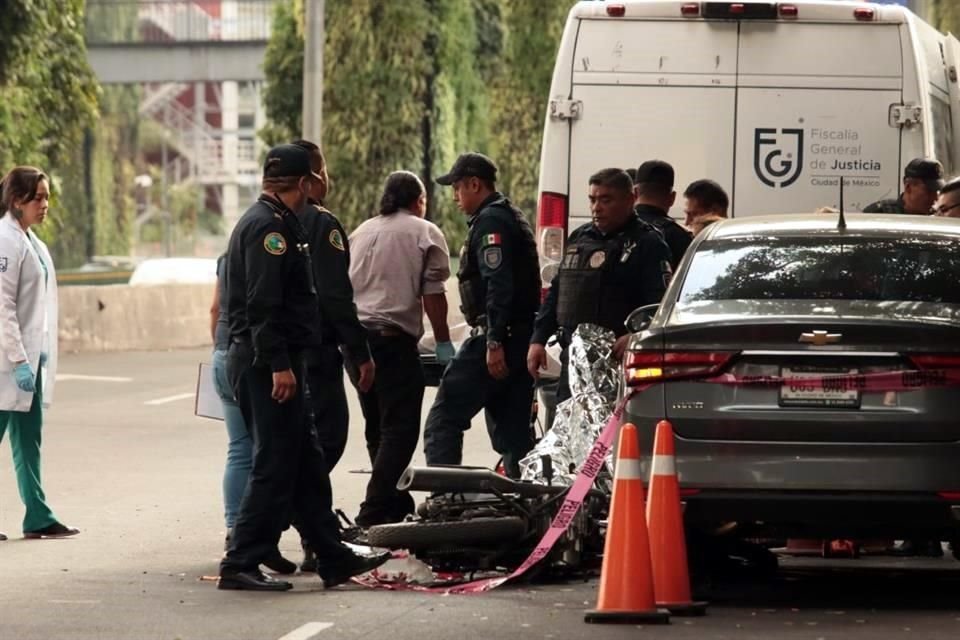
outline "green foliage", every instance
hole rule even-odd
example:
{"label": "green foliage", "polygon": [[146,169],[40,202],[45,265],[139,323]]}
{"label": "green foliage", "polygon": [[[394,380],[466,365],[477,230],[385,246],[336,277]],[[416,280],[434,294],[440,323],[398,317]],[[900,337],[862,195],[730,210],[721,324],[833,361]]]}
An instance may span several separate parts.
{"label": "green foliage", "polygon": [[950,32],[956,35],[960,36],[960,5],[954,0],[933,0],[933,14],[935,18],[935,24],[939,30],[945,33]]}
{"label": "green foliage", "polygon": [[[472,149],[490,154],[501,168],[501,188],[531,216],[535,209],[540,137],[553,63],[570,0],[511,1],[507,0],[411,0],[401,3],[378,0],[326,0],[326,40],[324,54],[324,144],[333,183],[329,204],[351,229],[375,209],[386,174],[401,168],[421,174],[428,186],[429,215],[442,227],[454,251],[465,235],[464,215],[456,209],[449,190],[434,185],[433,178],[447,171],[458,154]],[[288,0],[277,5],[265,66],[267,78],[264,99],[269,123],[259,134],[270,145],[297,137],[301,128],[303,54],[303,0]]]}

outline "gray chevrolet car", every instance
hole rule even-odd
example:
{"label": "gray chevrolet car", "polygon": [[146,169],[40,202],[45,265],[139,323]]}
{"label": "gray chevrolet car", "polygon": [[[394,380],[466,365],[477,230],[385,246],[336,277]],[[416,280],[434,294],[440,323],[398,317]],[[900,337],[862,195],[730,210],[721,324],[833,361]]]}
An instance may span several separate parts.
{"label": "gray chevrolet car", "polygon": [[[889,372],[960,370],[960,220],[924,216],[807,214],[726,220],[710,226],[694,240],[659,307],[636,310],[627,323],[634,332],[624,360],[624,389],[651,385],[630,399],[625,418],[639,427],[642,451],[652,451],[654,425],[668,418],[676,432],[677,464],[688,523],[710,529],[736,527],[741,534],[753,536],[863,537],[875,535],[902,538],[919,535],[960,542],[960,389],[928,386],[907,390],[866,390],[856,385],[807,385],[803,379]],[[792,379],[792,384],[756,385],[722,384],[703,380],[720,376],[728,380],[762,376]]]}

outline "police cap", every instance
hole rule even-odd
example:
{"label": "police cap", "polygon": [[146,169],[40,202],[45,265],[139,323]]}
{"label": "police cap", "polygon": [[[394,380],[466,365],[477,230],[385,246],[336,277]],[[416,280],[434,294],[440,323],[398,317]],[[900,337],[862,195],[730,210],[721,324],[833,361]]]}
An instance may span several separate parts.
{"label": "police cap", "polygon": [[468,152],[459,156],[448,173],[436,178],[436,182],[441,185],[448,186],[466,177],[474,177],[494,183],[497,177],[497,166],[490,158],[482,154],[474,152]]}
{"label": "police cap", "polygon": [[270,149],[265,159],[263,174],[263,178],[305,177],[310,176],[317,180],[322,180],[321,176],[312,171],[310,153],[303,147],[292,144],[281,144]]}
{"label": "police cap", "polygon": [[908,163],[904,170],[904,178],[912,178],[921,180],[932,191],[938,191],[944,187],[943,170],[941,163],[933,159],[919,158],[915,158]]}

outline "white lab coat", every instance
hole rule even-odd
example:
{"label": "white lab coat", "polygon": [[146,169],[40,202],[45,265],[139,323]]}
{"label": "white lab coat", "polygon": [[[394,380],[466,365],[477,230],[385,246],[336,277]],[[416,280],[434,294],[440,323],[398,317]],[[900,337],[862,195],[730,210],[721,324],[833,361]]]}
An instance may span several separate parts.
{"label": "white lab coat", "polygon": [[[53,400],[57,363],[58,309],[56,276],[52,259],[46,245],[31,231],[24,231],[11,213],[5,213],[0,220],[0,352],[0,411],[29,411],[33,401],[33,393],[21,391],[17,386],[12,372],[16,362],[26,360],[35,373],[38,369],[41,351],[48,353],[43,372],[43,405],[48,408]],[[41,259],[48,269],[48,277],[44,275]],[[38,251],[30,240],[36,244]]]}

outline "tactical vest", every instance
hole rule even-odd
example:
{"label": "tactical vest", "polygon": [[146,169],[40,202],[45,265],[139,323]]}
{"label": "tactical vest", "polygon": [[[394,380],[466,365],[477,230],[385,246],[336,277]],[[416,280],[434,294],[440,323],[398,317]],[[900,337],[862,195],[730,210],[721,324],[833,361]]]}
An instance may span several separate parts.
{"label": "tactical vest", "polygon": [[618,279],[617,266],[629,259],[635,240],[629,235],[623,235],[606,239],[582,237],[567,247],[559,270],[558,281],[559,288],[556,313],[559,326],[571,332],[580,324],[592,323],[614,331],[618,336],[624,333],[623,322],[634,307],[627,284],[622,273]]}
{"label": "tactical vest", "polygon": [[[510,246],[506,249],[516,253],[512,256],[514,291],[513,317],[525,323],[531,322],[539,304],[539,291],[540,285],[539,264],[535,238],[531,227],[520,210],[513,206],[507,198],[502,198],[487,205],[484,209],[496,207],[510,211],[518,226],[505,241]],[[485,323],[486,305],[486,286],[476,260],[476,251],[479,240],[475,231],[477,225],[473,224],[470,228],[460,253],[460,260],[457,275],[461,303],[460,308],[468,325],[479,326]]]}

